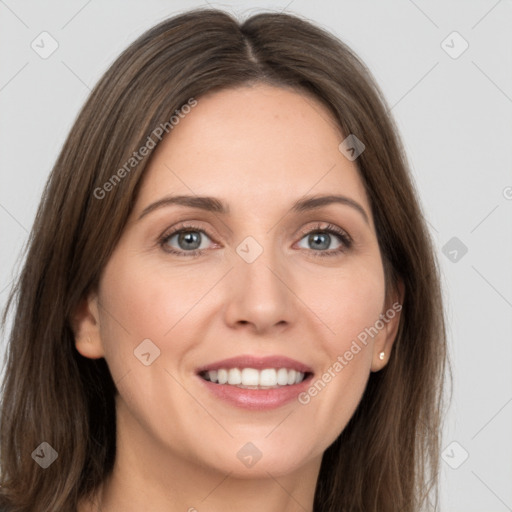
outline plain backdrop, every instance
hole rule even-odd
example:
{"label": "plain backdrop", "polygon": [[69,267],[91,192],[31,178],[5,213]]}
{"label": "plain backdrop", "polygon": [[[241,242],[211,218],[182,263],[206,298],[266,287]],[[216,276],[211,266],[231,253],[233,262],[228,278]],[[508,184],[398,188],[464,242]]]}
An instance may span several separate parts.
{"label": "plain backdrop", "polygon": [[[455,1],[398,0],[386,1],[282,0],[284,1],[208,3],[244,18],[261,10],[295,12],[326,28],[352,47],[369,67],[386,96],[401,133],[441,264],[454,378],[453,397],[443,433],[442,512],[512,512],[512,230],[512,2],[503,0]],[[0,306],[4,306],[11,283],[19,269],[19,255],[30,230],[45,182],[78,111],[86,99],[91,88],[121,51],[145,30],[168,17],[193,7],[207,5],[201,1],[51,0],[43,1],[0,0]],[[0,348],[2,367],[6,341],[4,334]],[[43,45],[48,51],[59,45],[50,56],[41,55]]]}

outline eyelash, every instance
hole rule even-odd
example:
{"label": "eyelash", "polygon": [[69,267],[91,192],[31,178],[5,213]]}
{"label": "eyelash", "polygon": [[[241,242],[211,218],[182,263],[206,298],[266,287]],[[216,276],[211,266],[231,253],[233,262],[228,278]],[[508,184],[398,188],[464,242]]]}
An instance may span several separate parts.
{"label": "eyelash", "polygon": [[[342,244],[340,248],[328,251],[318,250],[320,251],[311,250],[314,257],[325,257],[336,256],[351,248],[353,242],[351,237],[343,230],[331,224],[321,227],[321,222],[314,226],[314,227],[300,233],[301,239],[313,233],[325,233],[337,236]],[[190,251],[178,251],[166,245],[170,238],[177,234],[191,232],[200,232],[206,235],[208,238],[213,239],[205,230],[197,226],[186,224],[180,224],[177,228],[173,229],[170,233],[166,232],[158,239],[158,244],[165,252],[184,257],[196,257],[201,255],[206,249],[198,249]]]}

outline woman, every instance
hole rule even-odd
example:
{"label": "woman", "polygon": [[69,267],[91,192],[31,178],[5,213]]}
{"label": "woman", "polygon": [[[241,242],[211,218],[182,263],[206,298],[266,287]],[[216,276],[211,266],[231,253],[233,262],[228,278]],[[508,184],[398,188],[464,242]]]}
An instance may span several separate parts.
{"label": "woman", "polygon": [[346,45],[308,22],[286,14],[260,14],[240,23],[221,11],[200,9],[167,20],[142,35],[115,62],[95,88],[74,125],[51,174],[32,231],[25,266],[8,304],[15,312],[1,403],[1,502],[7,511],[225,510],[227,505],[249,511],[418,511],[436,505],[443,384],[446,361],[445,328],[436,262],[397,132],[383,98],[367,69]]}

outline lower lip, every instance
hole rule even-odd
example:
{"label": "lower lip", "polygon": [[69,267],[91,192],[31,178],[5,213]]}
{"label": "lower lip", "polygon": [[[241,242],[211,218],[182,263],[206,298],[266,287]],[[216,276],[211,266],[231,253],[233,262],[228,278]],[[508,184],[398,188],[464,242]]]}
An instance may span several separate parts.
{"label": "lower lip", "polygon": [[269,389],[247,389],[225,384],[219,384],[208,381],[198,376],[207,389],[217,397],[237,407],[252,410],[266,410],[278,408],[296,399],[299,394],[303,392],[308,388],[312,375],[310,375],[300,383],[292,385],[287,385],[282,387]]}

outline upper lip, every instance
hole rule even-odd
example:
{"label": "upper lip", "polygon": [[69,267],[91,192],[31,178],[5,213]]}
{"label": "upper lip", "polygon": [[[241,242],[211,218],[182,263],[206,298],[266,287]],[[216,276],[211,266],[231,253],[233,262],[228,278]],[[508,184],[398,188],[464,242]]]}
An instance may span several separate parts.
{"label": "upper lip", "polygon": [[293,369],[305,373],[314,373],[311,367],[294,359],[282,355],[266,356],[242,355],[207,364],[198,368],[197,371],[198,374],[206,371],[211,371],[220,369],[243,368],[265,369],[270,368],[280,368]]}

